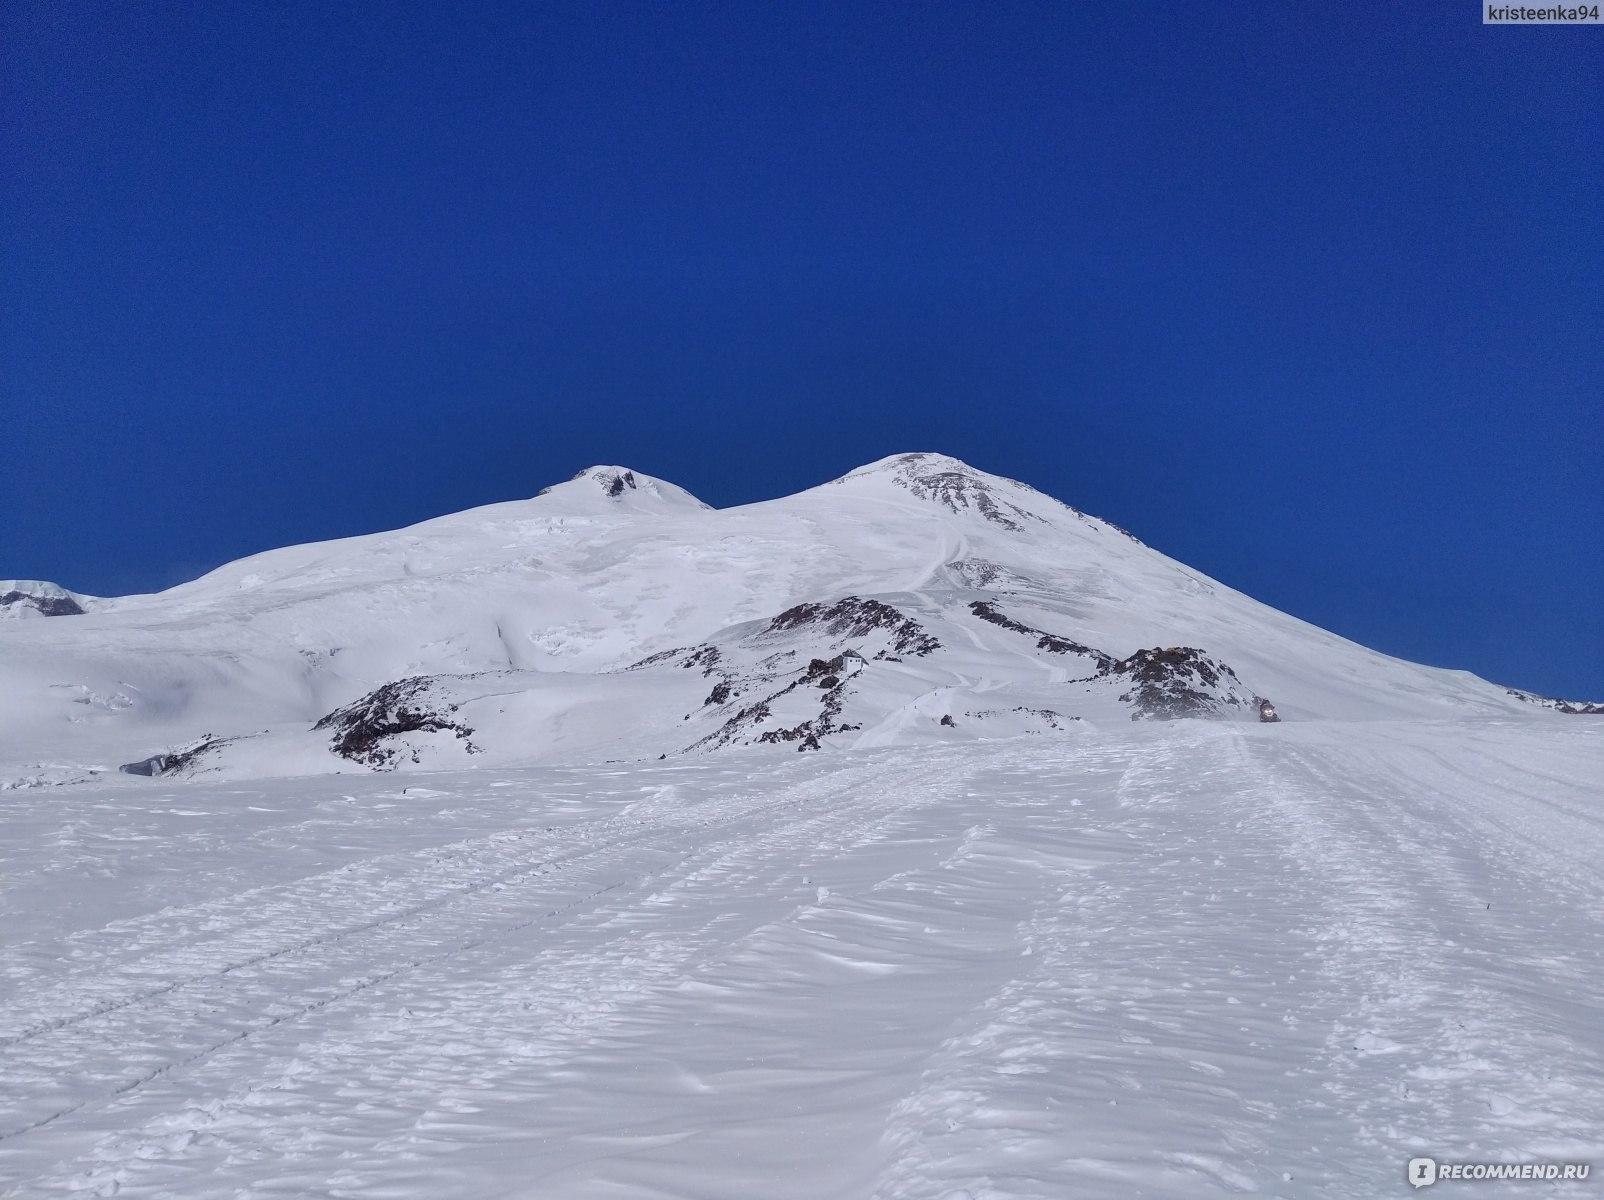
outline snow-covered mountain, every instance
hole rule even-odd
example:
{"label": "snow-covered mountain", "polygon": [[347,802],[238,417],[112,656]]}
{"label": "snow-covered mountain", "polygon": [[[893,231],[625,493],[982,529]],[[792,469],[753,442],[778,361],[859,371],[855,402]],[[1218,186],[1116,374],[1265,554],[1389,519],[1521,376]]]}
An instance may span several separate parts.
{"label": "snow-covered mountain", "polygon": [[95,598],[73,592],[46,580],[0,580],[0,619],[77,615],[84,614],[95,602]]}
{"label": "snow-covered mountain", "polygon": [[[789,498],[719,512],[638,471],[596,467],[539,495],[387,533],[260,554],[160,595],[95,599],[19,584],[36,618],[0,622],[0,1200],[336,1197],[780,1200],[1172,1200],[1240,1196],[1335,1200],[1403,1194],[1412,1160],[1568,1171],[1540,1193],[1585,1196],[1604,1151],[1604,1029],[1596,981],[1604,947],[1604,723],[1588,710],[1378,655],[1264,606],[1035,491],[935,455],[902,455]],[[1533,1195],[1529,1181],[1478,1181],[1477,1197]]]}
{"label": "snow-covered mountain", "polygon": [[1035,733],[1071,734],[1086,724],[1181,717],[1252,721],[1518,714],[1548,720],[1541,706],[1480,679],[1388,658],[1265,606],[1147,547],[1125,532],[1030,488],[936,453],[894,455],[791,497],[717,511],[677,486],[619,466],[592,467],[530,499],[483,507],[391,532],[274,550],[243,559],[160,594],[96,601],[41,582],[0,584],[8,609],[72,617],[0,627],[0,778],[59,777],[135,763],[141,771],[260,776],[455,764],[656,759],[740,746],[812,749],[906,745]]}

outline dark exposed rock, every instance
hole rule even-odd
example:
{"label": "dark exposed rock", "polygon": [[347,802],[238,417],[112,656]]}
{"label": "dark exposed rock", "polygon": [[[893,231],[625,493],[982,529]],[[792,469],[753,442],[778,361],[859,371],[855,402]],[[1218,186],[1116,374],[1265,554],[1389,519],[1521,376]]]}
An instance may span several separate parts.
{"label": "dark exposed rock", "polygon": [[657,652],[628,666],[625,670],[634,671],[664,664],[680,658],[678,665],[683,668],[701,667],[704,676],[710,676],[722,658],[720,649],[710,644],[692,648],[682,647]]}
{"label": "dark exposed rock", "polygon": [[[811,684],[823,693],[819,714],[792,727],[763,730],[750,740],[763,744],[796,743],[801,750],[821,748],[821,740],[832,734],[862,728],[853,724],[837,723],[844,705],[848,677],[841,677],[849,660],[849,652],[830,659],[813,658],[804,670],[762,700],[744,707],[713,732],[686,749],[714,749],[740,742],[753,733],[756,726],[772,718],[771,703]],[[861,657],[850,653],[852,660]]]}
{"label": "dark exposed rock", "polygon": [[1147,545],[1126,529],[1104,518],[1096,518],[1102,521],[1104,525],[1133,542],[1139,546]]}
{"label": "dark exposed rock", "polygon": [[764,699],[745,706],[723,722],[719,728],[687,747],[685,751],[715,749],[737,743],[742,735],[771,717],[768,700]]}
{"label": "dark exposed rock", "polygon": [[944,714],[939,721],[940,725],[948,727],[955,727],[956,723],[950,714]]}
{"label": "dark exposed rock", "polygon": [[1031,587],[1031,581],[1011,569],[982,558],[966,558],[951,561],[945,564],[945,570],[959,586],[972,590],[983,590],[1005,593]]}
{"label": "dark exposed rock", "polygon": [[852,727],[836,725],[835,720],[841,713],[844,701],[841,684],[837,684],[826,693],[819,716],[803,722],[793,727],[766,731],[756,739],[762,743],[798,742],[798,750],[820,750],[821,744],[820,739]]}
{"label": "dark exposed rock", "polygon": [[1105,673],[1113,667],[1115,660],[1108,654],[1069,639],[1037,629],[1007,616],[998,609],[996,605],[986,601],[973,601],[968,608],[980,619],[1017,633],[1037,638],[1037,647],[1049,653],[1081,655],[1090,658],[1096,663],[1098,673]]}
{"label": "dark exposed rock", "polygon": [[1554,706],[1555,711],[1572,715],[1604,715],[1604,703],[1576,702],[1564,700],[1557,700]]}
{"label": "dark exposed rock", "polygon": [[[892,481],[915,496],[941,505],[955,512],[974,511],[990,522],[1012,531],[1022,530],[1022,521],[1041,521],[1038,515],[998,497],[986,478],[952,459],[916,453],[898,456]],[[1010,480],[1005,482],[1025,492],[1035,492],[1029,485]]]}
{"label": "dark exposed rock", "polygon": [[1243,691],[1239,681],[1229,666],[1208,657],[1203,651],[1189,647],[1141,649],[1128,658],[1115,663],[1107,670],[1110,675],[1128,680],[1132,687],[1119,698],[1135,706],[1131,719],[1171,719],[1215,714],[1222,705],[1240,706],[1243,702],[1236,693]]}
{"label": "dark exposed rock", "polygon": [[[1105,652],[1033,627],[1006,615],[993,602],[975,601],[968,605],[976,617],[1010,631],[1037,638],[1036,647],[1050,653],[1079,655],[1090,659],[1097,665],[1093,678],[1123,679],[1131,685],[1119,698],[1133,705],[1132,720],[1214,715],[1226,707],[1243,706],[1245,692],[1231,668],[1194,648],[1180,647],[1143,649],[1123,660],[1116,660]],[[1261,708],[1261,720],[1279,720],[1266,700],[1269,716]]]}
{"label": "dark exposed rock", "polygon": [[331,745],[334,752],[348,759],[379,769],[392,767],[399,756],[399,749],[383,744],[388,739],[408,732],[451,732],[466,743],[470,754],[478,751],[470,740],[473,730],[449,717],[456,707],[430,708],[428,695],[433,679],[420,675],[388,683],[352,703],[327,714],[313,726],[314,730],[333,730]]}
{"label": "dark exposed rock", "polygon": [[977,589],[994,588],[1011,574],[995,563],[982,559],[962,559],[946,563],[946,568],[966,587]]}
{"label": "dark exposed rock", "polygon": [[1021,705],[1007,710],[968,710],[965,715],[974,719],[984,721],[1008,714],[1021,714],[1037,718],[1051,730],[1060,731],[1064,728],[1063,722],[1078,722],[1082,718],[1075,716],[1067,716],[1050,709],[1029,707]]}
{"label": "dark exposed rock", "polygon": [[721,652],[717,647],[708,645],[697,649],[680,665],[685,668],[701,667],[704,677],[712,674],[722,658]]}
{"label": "dark exposed rock", "polygon": [[122,765],[118,768],[123,773],[139,776],[154,777],[173,775],[192,767],[208,752],[236,739],[208,735],[182,749],[171,753],[158,753],[137,762]]}
{"label": "dark exposed rock", "polygon": [[71,596],[38,595],[16,590],[10,590],[0,595],[0,608],[19,607],[32,608],[43,616],[49,617],[75,615],[82,615],[85,611]]}
{"label": "dark exposed rock", "polygon": [[[671,660],[680,655],[688,653],[687,648],[681,647],[656,652],[626,667],[625,670],[633,671],[658,665]],[[682,666],[687,665],[681,662]]]}
{"label": "dark exposed rock", "polygon": [[[616,498],[621,496],[628,490],[638,489],[638,482],[632,471],[592,467],[581,470],[569,478],[571,482],[587,478],[593,479],[606,495]],[[537,495],[544,496],[553,492],[554,487],[547,487],[540,490]]]}
{"label": "dark exposed rock", "polygon": [[1549,697],[1513,688],[1505,688],[1508,694],[1523,701],[1557,712],[1570,715],[1604,715],[1604,703],[1600,703],[1573,701]]}
{"label": "dark exposed rock", "polygon": [[955,511],[972,508],[989,521],[1012,531],[1018,531],[1023,528],[1014,515],[1028,517],[1032,515],[1012,504],[1000,505],[983,481],[959,472],[941,472],[925,476],[908,484],[909,490],[920,496],[932,499]]}
{"label": "dark exposed rock", "polygon": [[883,630],[891,635],[892,648],[900,653],[923,657],[941,647],[939,641],[927,633],[919,623],[893,607],[877,600],[849,596],[828,605],[814,602],[797,605],[781,613],[769,622],[767,633],[784,633],[814,626],[837,638],[861,638],[876,630]]}
{"label": "dark exposed rock", "polygon": [[975,601],[970,603],[969,608],[978,617],[987,622],[1012,631],[1029,635],[1039,633],[1034,628],[1008,617],[1000,612],[995,605],[985,601]]}
{"label": "dark exposed rock", "polygon": [[812,659],[803,673],[803,681],[810,682],[828,677],[833,678],[844,669],[846,661],[845,654],[827,660],[819,658]]}
{"label": "dark exposed rock", "polygon": [[1048,725],[1053,731],[1061,729],[1060,721],[1078,721],[1082,718],[1074,716],[1065,716],[1053,710],[1032,708],[1025,706],[1017,706],[1010,711],[1037,717]]}
{"label": "dark exposed rock", "polygon": [[[720,677],[703,707],[726,707],[746,692],[762,689],[761,697],[724,719],[720,727],[683,749],[687,752],[750,743],[796,743],[802,749],[817,749],[828,735],[862,727],[839,722],[848,682],[866,666],[863,654],[848,647],[830,657],[811,657],[799,671],[796,665],[806,651],[792,646],[766,654],[746,666],[737,668],[730,655],[706,646],[693,651],[676,651],[670,656],[653,656],[652,663],[678,658],[682,666],[706,661],[705,673]],[[919,624],[889,605],[854,596],[832,603],[808,603],[789,608],[744,637],[737,647],[760,651],[776,638],[820,642],[889,632],[891,642],[916,654],[928,653],[939,645]],[[772,703],[805,688],[823,693],[819,714],[790,728],[756,728],[773,720]]]}

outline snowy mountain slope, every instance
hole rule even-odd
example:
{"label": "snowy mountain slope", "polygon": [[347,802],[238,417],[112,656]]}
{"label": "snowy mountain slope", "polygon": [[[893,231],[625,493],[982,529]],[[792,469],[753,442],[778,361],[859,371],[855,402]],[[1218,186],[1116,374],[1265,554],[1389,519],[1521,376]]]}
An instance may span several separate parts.
{"label": "snowy mountain slope", "polygon": [[[516,762],[641,758],[730,745],[821,742],[849,746],[985,737],[1147,716],[1206,715],[1256,719],[1258,698],[1269,697],[1286,720],[1538,712],[1517,697],[1473,677],[1392,660],[1270,609],[1167,558],[1113,527],[1019,484],[937,454],[896,455],[791,498],[714,511],[678,487],[621,467],[595,467],[532,498],[443,517],[401,531],[263,552],[158,595],[120,598],[70,620],[19,622],[0,629],[0,759],[13,777],[66,777],[228,738],[192,764],[251,775],[356,769],[313,725],[398,680],[425,678],[439,711],[413,715],[424,724],[460,724],[478,736],[397,728],[381,765],[467,763],[470,743],[483,761]],[[894,652],[876,623],[776,622],[797,611],[833,612],[844,603],[921,630],[933,647],[919,654]],[[854,649],[867,668],[822,690],[805,672]],[[771,707],[743,720],[738,700]],[[733,699],[708,702],[721,682]]]}
{"label": "snowy mountain slope", "polygon": [[[269,1200],[292,1197],[778,1200],[1180,1200],[1249,1194],[1295,1200],[1404,1196],[1406,1160],[1604,1161],[1604,1021],[1596,981],[1604,943],[1604,726],[1581,719],[1115,723],[1086,736],[862,750],[851,754],[710,755],[643,764],[226,783],[113,777],[78,788],[8,793],[0,812],[0,1196]],[[1477,1182],[1476,1197],[1594,1195],[1598,1180],[1579,1186]]]}
{"label": "snowy mountain slope", "polygon": [[80,615],[96,604],[97,599],[70,591],[48,580],[0,580],[0,619]]}
{"label": "snowy mountain slope", "polygon": [[[57,619],[0,622],[0,1196],[263,1200],[306,1197],[775,1200],[1115,1200],[1252,1194],[1294,1200],[1406,1195],[1406,1161],[1604,1161],[1604,1020],[1595,976],[1604,947],[1604,723],[1596,711],[1385,657],[1274,611],[1031,489],[936,455],[902,455],[785,499],[715,512],[681,489],[621,467],[593,468],[536,496],[387,533],[259,554],[163,594],[88,601]],[[1532,1195],[1531,1183],[1480,1183],[1478,1197]],[[1585,1196],[1597,1182],[1536,1190]]]}

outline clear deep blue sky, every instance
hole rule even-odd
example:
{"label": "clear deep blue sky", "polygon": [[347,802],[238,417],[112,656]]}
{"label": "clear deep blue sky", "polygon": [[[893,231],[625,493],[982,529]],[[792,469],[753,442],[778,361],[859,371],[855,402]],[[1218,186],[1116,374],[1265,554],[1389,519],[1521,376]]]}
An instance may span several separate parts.
{"label": "clear deep blue sky", "polygon": [[1604,28],[1483,28],[1473,1],[1402,3],[402,3],[7,0],[0,8],[0,429],[5,477],[0,576],[44,577],[99,595],[156,589],[271,546],[371,531],[533,491],[597,461],[668,477],[720,507],[792,492],[894,451],[931,448],[1033,483],[1266,602],[1388,652],[1555,694],[1604,697]]}

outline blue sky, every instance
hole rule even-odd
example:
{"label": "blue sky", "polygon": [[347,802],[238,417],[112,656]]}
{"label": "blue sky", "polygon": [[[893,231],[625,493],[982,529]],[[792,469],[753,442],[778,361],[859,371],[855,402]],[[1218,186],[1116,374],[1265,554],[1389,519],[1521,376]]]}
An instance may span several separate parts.
{"label": "blue sky", "polygon": [[935,449],[1029,482],[1274,605],[1385,651],[1552,693],[1604,699],[1604,136],[1604,29],[1482,26],[1476,4],[682,3],[8,3],[0,9],[0,389],[7,484],[0,575],[47,578],[99,595],[161,588],[268,546],[370,531],[532,492],[593,462],[618,462],[673,480],[720,506],[789,493],[896,450]]}

